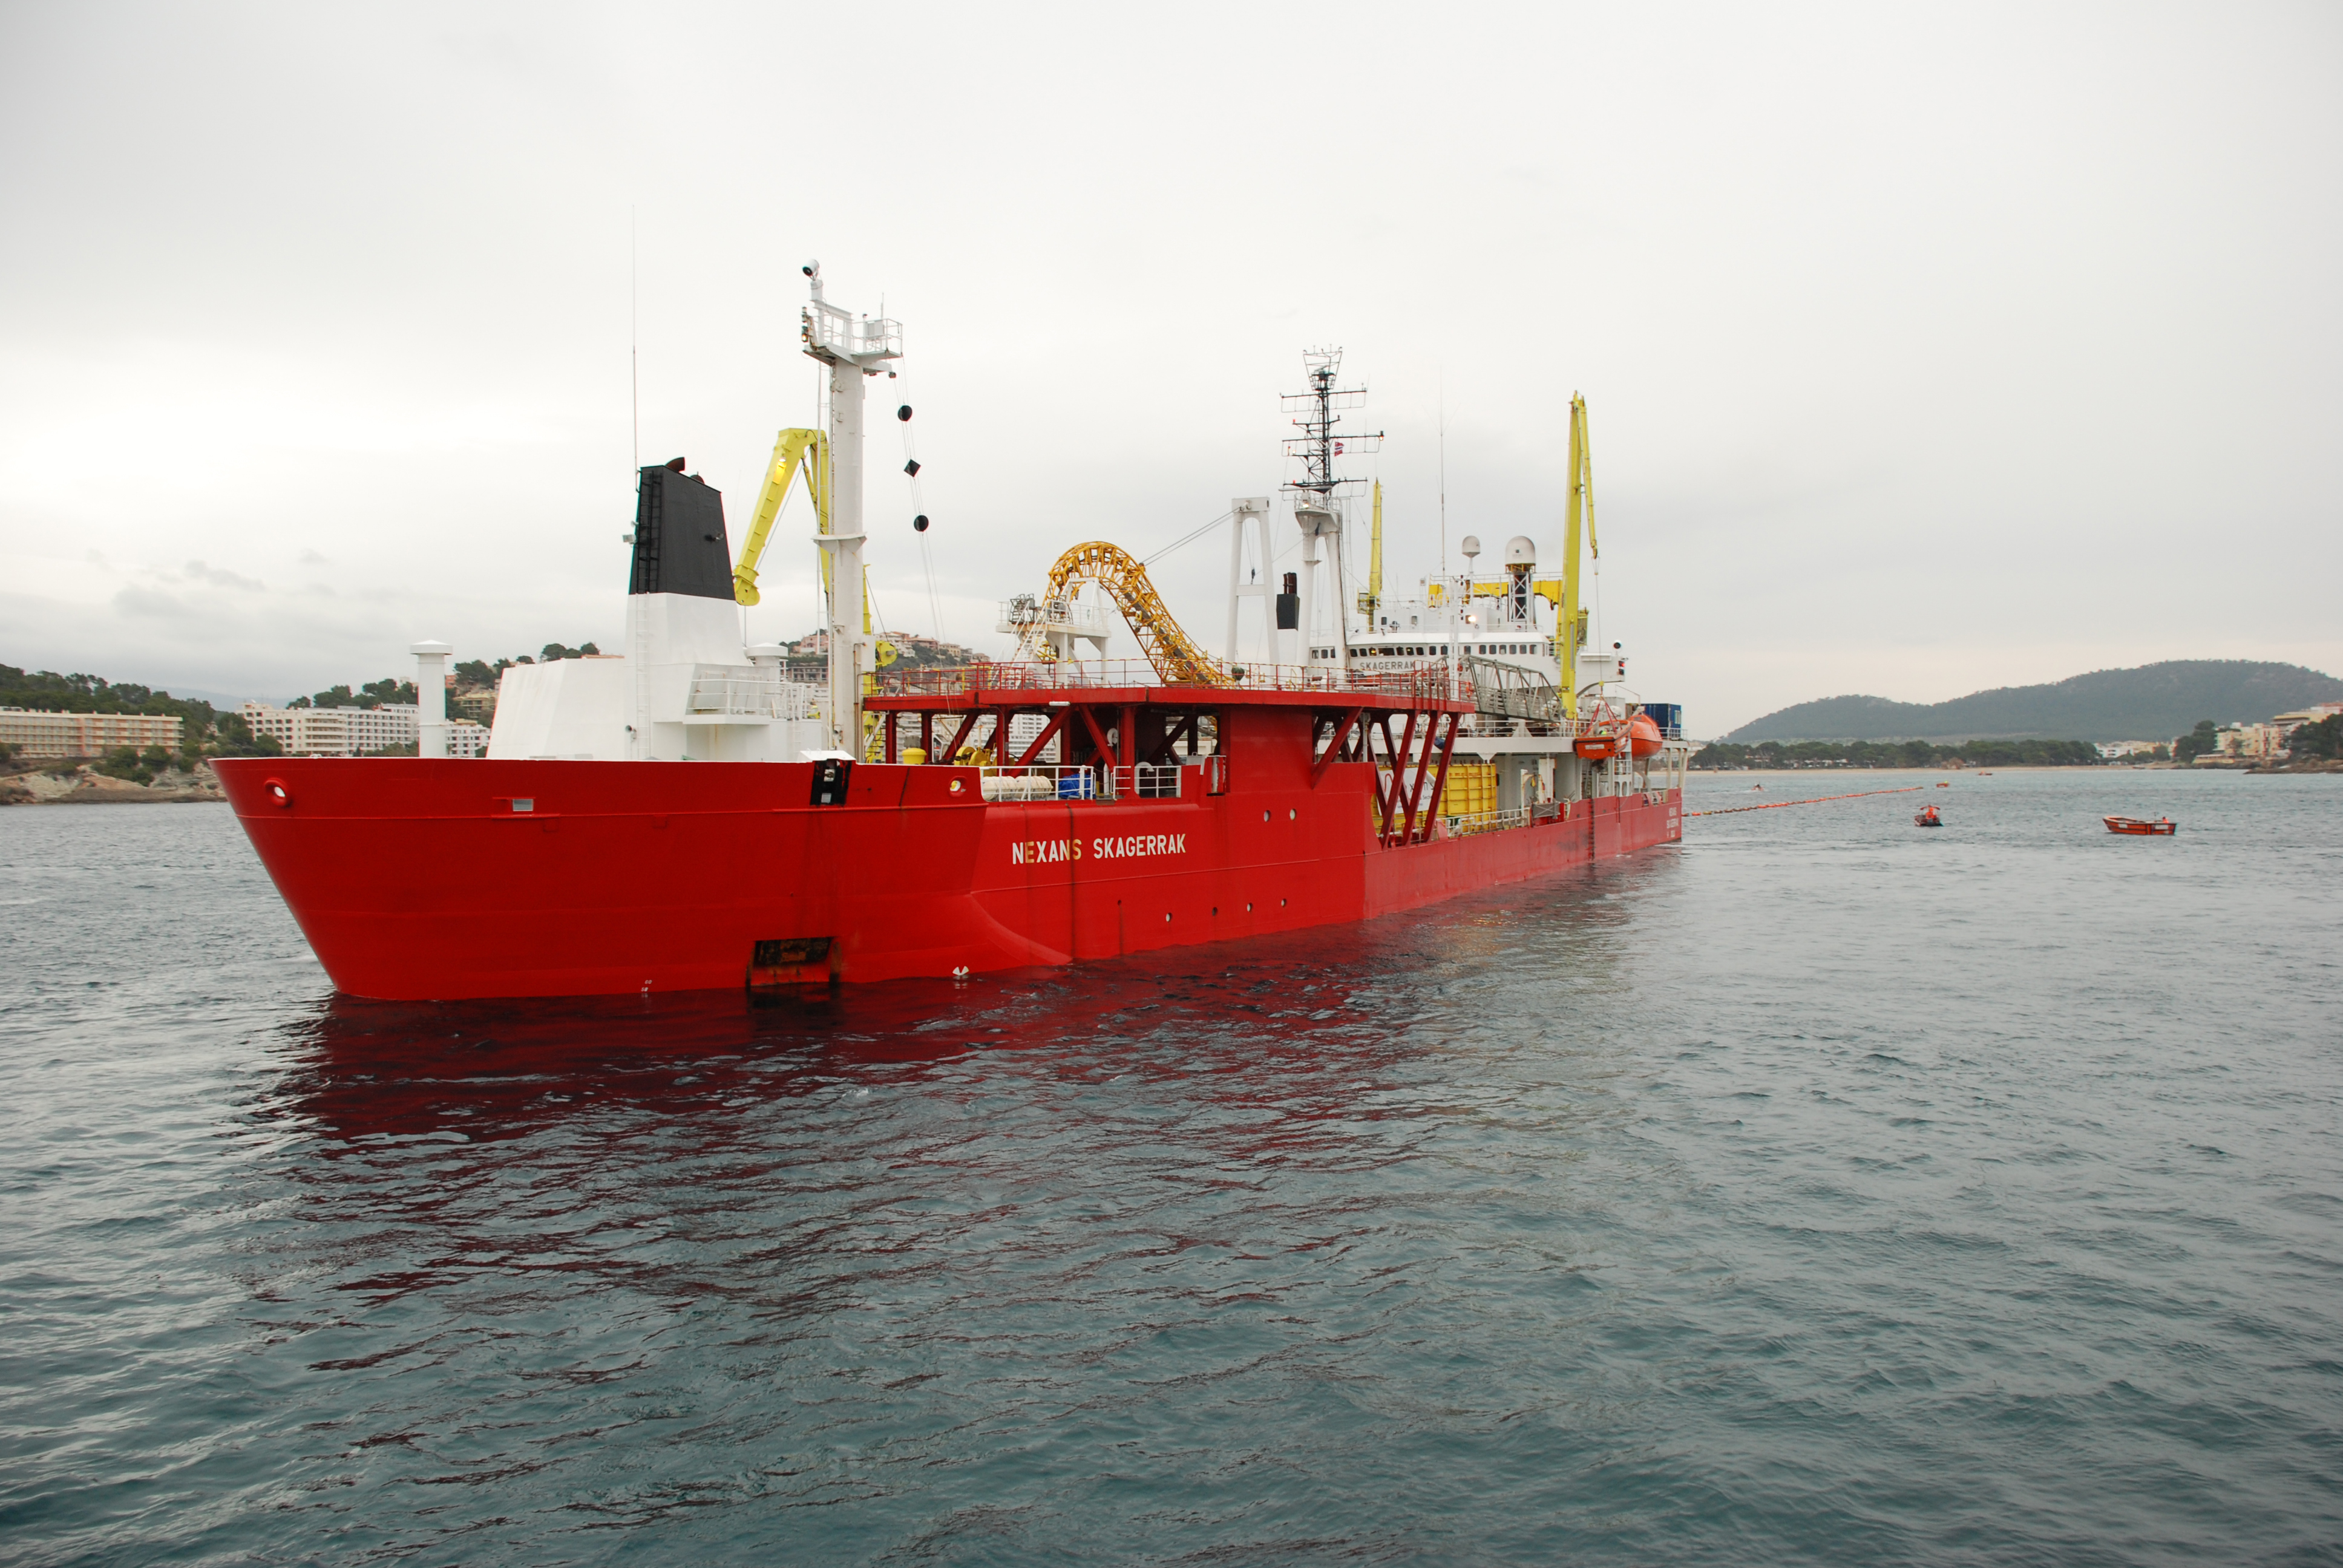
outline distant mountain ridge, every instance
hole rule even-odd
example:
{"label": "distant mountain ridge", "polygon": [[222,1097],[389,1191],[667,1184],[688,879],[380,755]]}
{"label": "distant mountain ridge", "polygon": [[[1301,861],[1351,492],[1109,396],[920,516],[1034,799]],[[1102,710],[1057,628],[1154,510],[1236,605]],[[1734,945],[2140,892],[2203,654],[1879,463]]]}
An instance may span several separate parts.
{"label": "distant mountain ridge", "polygon": [[1800,703],[1762,717],[1721,739],[1744,745],[1766,740],[1926,740],[1943,742],[1982,738],[2050,738],[2099,741],[2170,739],[2206,718],[2222,723],[2259,720],[2316,702],[2343,701],[2343,679],[2299,665],[2248,660],[2172,660],[2130,668],[2095,671],[2052,684],[1992,689],[1935,704],[1904,703],[1873,696],[1853,695]]}

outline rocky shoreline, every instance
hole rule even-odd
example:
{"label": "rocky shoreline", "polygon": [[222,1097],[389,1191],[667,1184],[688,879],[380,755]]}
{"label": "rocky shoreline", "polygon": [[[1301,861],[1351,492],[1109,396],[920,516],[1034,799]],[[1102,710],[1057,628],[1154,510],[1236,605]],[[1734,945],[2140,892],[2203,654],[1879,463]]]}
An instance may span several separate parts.
{"label": "rocky shoreline", "polygon": [[198,762],[191,771],[169,767],[146,785],[98,773],[88,764],[80,764],[66,771],[57,771],[58,765],[19,761],[0,775],[0,806],[55,804],[140,804],[216,802],[226,799],[209,762]]}

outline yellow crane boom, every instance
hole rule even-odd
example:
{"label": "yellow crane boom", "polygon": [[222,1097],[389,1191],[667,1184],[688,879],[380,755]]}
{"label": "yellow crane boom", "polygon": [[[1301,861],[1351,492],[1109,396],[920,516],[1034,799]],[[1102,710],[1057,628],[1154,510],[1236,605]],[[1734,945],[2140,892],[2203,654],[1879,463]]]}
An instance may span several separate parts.
{"label": "yellow crane boom", "polygon": [[[1141,563],[1111,542],[1092,541],[1075,546],[1063,554],[1051,569],[1045,598],[1062,598],[1071,585],[1079,580],[1097,583],[1112,599],[1159,678],[1169,684],[1222,686],[1232,684],[1232,677],[1184,633],[1153,588]],[[1039,629],[1028,631],[1023,639],[1022,657],[1038,661],[1051,661],[1057,655]]]}
{"label": "yellow crane boom", "polygon": [[1568,445],[1568,483],[1563,596],[1557,651],[1564,675],[1563,688],[1565,710],[1574,719],[1578,650],[1586,639],[1586,617],[1580,605],[1580,540],[1583,512],[1587,542],[1594,558],[1599,560],[1599,545],[1595,542],[1586,408],[1583,396],[1573,394]]}
{"label": "yellow crane boom", "polygon": [[[818,533],[830,533],[831,465],[830,445],[820,430],[794,427],[780,429],[747,538],[734,570],[735,601],[743,606],[756,606],[760,600],[756,570],[794,477],[802,467],[807,487],[817,511]],[[820,555],[826,589],[828,586],[829,555]]]}

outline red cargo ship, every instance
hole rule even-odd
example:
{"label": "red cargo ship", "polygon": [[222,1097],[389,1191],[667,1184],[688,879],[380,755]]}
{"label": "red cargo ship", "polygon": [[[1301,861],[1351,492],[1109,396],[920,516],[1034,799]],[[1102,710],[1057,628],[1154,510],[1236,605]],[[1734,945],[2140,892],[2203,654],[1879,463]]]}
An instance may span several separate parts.
{"label": "red cargo ship", "polygon": [[[1429,578],[1420,605],[1382,601],[1380,490],[1372,593],[1345,603],[1332,360],[1313,358],[1292,510],[1305,548],[1257,642],[1273,658],[1240,660],[1240,586],[1232,565],[1228,657],[1208,656],[1173,621],[1130,557],[1099,543],[1067,552],[1042,594],[1007,608],[1021,658],[960,668],[873,669],[878,647],[845,584],[860,582],[862,384],[900,352],[898,328],[827,306],[811,266],[806,350],[830,367],[828,428],[783,431],[739,563],[732,563],[718,493],[676,464],[641,470],[625,654],[507,669],[487,759],[446,758],[442,644],[419,644],[423,755],[414,759],[257,758],[221,761],[223,786],[261,859],[337,989],[360,997],[411,1000],[599,994],[954,976],[1235,939],[1379,915],[1679,839],[1684,748],[1672,708],[1627,699],[1620,654],[1584,655],[1576,568],[1586,475],[1583,404],[1574,402],[1565,576],[1538,580],[1531,540],[1512,540],[1503,578]],[[756,603],[756,563],[798,477],[811,495],[829,593],[826,688],[791,684],[778,647],[742,648],[736,605]],[[1131,666],[1073,657],[1085,641],[1103,652],[1102,598],[1120,608],[1148,659]],[[1258,497],[1233,504],[1241,545],[1251,525],[1268,556],[1270,505]]]}

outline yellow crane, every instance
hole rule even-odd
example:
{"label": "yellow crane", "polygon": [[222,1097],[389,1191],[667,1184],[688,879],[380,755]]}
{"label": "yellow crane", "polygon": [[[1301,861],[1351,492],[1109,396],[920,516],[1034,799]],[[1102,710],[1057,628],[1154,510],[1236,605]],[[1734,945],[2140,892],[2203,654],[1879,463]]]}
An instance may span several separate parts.
{"label": "yellow crane", "polygon": [[1572,400],[1568,453],[1569,473],[1561,618],[1557,653],[1562,670],[1564,713],[1576,719],[1577,654],[1587,638],[1587,616],[1580,602],[1580,533],[1583,510],[1587,544],[1592,556],[1599,561],[1591,487],[1591,454],[1587,433],[1587,414],[1584,397],[1574,393]]}
{"label": "yellow crane", "polygon": [[[1075,546],[1064,553],[1051,568],[1044,597],[1051,599],[1064,598],[1073,582],[1087,581],[1098,584],[1112,599],[1157,675],[1165,684],[1228,686],[1234,678],[1185,634],[1153,588],[1141,563],[1111,542],[1092,541]],[[1038,626],[1022,638],[1021,657],[1037,661],[1053,661],[1057,655]]]}
{"label": "yellow crane", "polygon": [[[1591,485],[1591,452],[1587,431],[1587,413],[1584,396],[1573,394],[1568,446],[1568,470],[1564,575],[1558,578],[1534,578],[1530,590],[1557,610],[1556,656],[1563,668],[1565,711],[1575,718],[1574,685],[1576,651],[1587,642],[1588,613],[1581,605],[1581,548],[1582,518],[1588,556],[1599,560]],[[1471,598],[1505,598],[1513,591],[1510,579],[1471,583]],[[1432,604],[1443,602],[1443,584],[1433,583],[1426,596]]]}
{"label": "yellow crane", "polygon": [[1383,487],[1378,479],[1373,486],[1369,584],[1367,590],[1358,596],[1359,613],[1366,618],[1370,633],[1380,629],[1379,614],[1383,593]]}
{"label": "yellow crane", "polygon": [[[817,511],[818,533],[830,533],[831,461],[828,437],[820,430],[791,427],[780,430],[734,575],[736,601],[746,608],[760,602],[756,571],[793,479],[802,467],[807,489]],[[825,589],[828,586],[829,557],[822,555]]]}
{"label": "yellow crane", "polygon": [[[830,533],[831,455],[826,434],[819,429],[791,427],[780,429],[746,539],[733,572],[736,602],[749,608],[761,602],[756,572],[793,481],[802,471],[807,490],[817,511],[817,533]],[[889,642],[880,642],[874,648],[874,661],[882,668],[895,661],[898,650]],[[830,558],[827,552],[818,552],[825,592],[830,588]],[[871,630],[867,570],[862,590],[865,632]]]}

